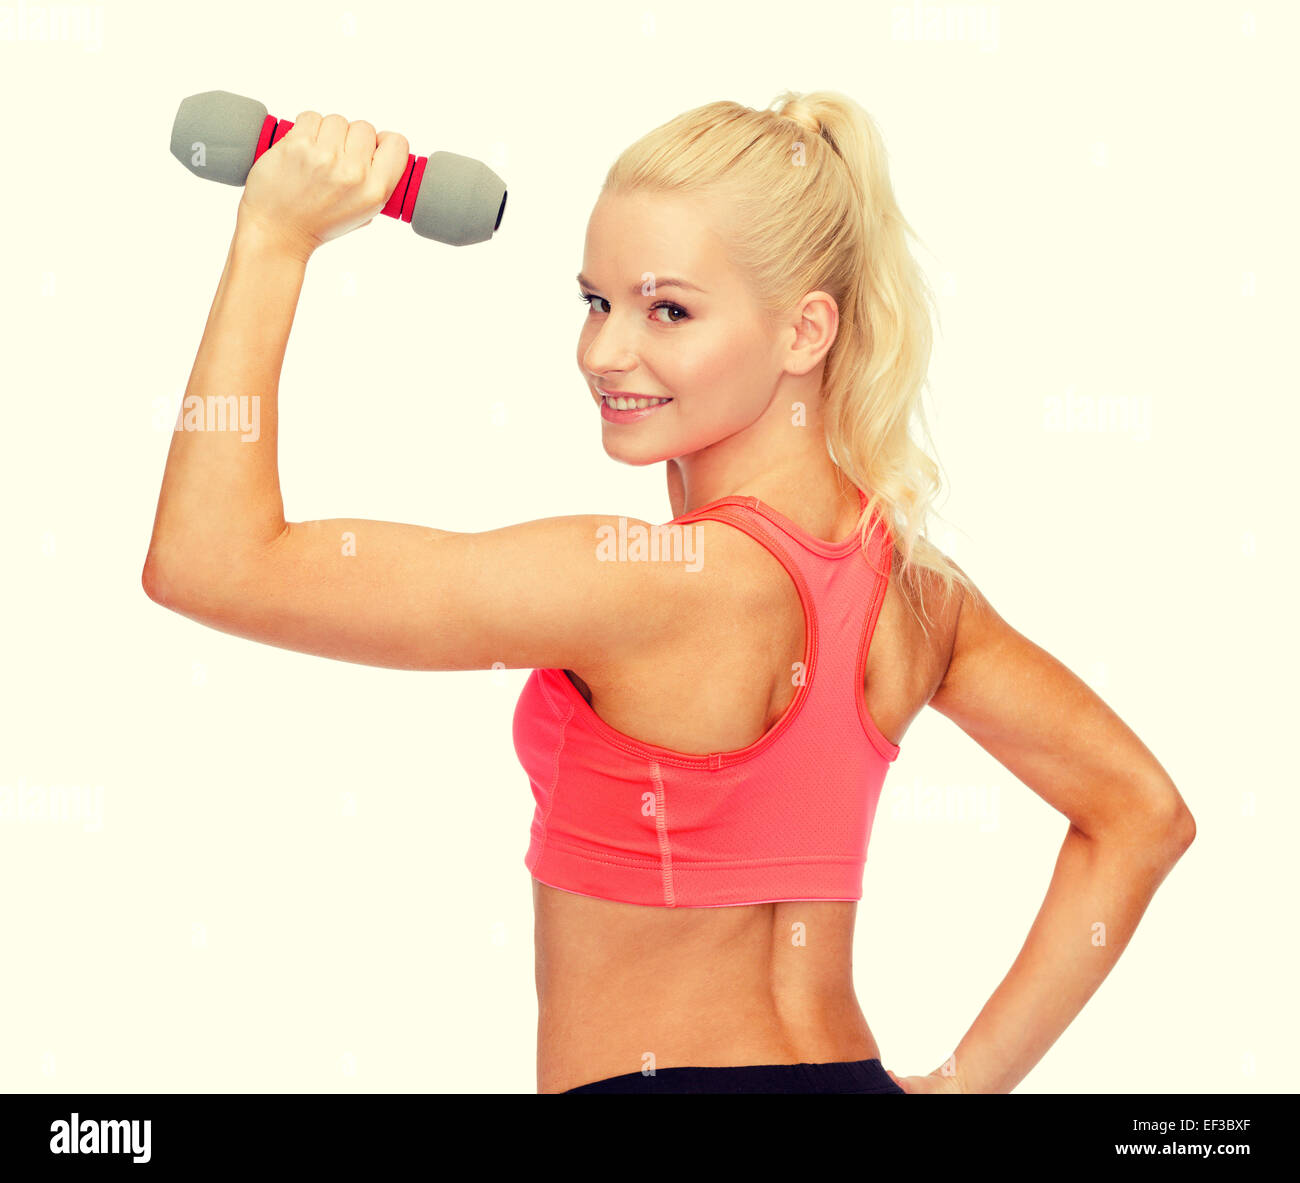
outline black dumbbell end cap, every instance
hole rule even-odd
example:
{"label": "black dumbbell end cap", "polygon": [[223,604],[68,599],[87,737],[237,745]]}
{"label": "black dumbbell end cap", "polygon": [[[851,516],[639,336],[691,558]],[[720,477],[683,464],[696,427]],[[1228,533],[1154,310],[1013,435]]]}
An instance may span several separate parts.
{"label": "black dumbbell end cap", "polygon": [[411,228],[421,236],[452,245],[466,245],[489,240],[500,223],[504,211],[506,188],[503,180],[481,161],[449,152],[435,152],[429,156],[412,215]]}

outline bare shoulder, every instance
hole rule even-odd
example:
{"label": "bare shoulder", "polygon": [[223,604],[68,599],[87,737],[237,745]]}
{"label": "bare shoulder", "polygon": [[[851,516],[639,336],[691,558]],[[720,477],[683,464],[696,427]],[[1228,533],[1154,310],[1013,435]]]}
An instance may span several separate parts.
{"label": "bare shoulder", "polygon": [[[751,637],[765,631],[754,627],[757,622],[772,623],[772,614],[791,608],[791,581],[778,559],[739,528],[715,519],[702,519],[667,530],[659,526],[657,542],[635,562],[629,553],[629,566],[644,569],[627,587],[643,589],[643,595],[625,603],[621,627],[641,630],[652,617],[655,624],[655,644],[590,653],[584,667],[573,668],[588,682],[598,681],[608,685],[624,682],[634,670],[637,677],[646,677],[649,670],[673,663],[674,656],[699,663],[716,661],[723,652],[739,656]],[[646,538],[654,536],[656,528],[646,523],[637,523],[647,527]]]}
{"label": "bare shoulder", "polygon": [[745,531],[729,523],[711,518],[683,524],[690,537],[683,544],[685,557],[681,576],[673,583],[684,590],[675,607],[675,640],[687,650],[720,658],[724,650],[737,657],[756,657],[769,649],[779,633],[795,631],[802,637],[804,615],[792,580],[779,558]]}
{"label": "bare shoulder", "polygon": [[938,572],[927,568],[913,567],[904,574],[902,570],[902,556],[896,547],[893,555],[888,593],[882,606],[879,630],[892,632],[897,638],[891,645],[896,663],[905,663],[916,671],[916,688],[920,695],[920,705],[927,704],[942,682],[949,667],[956,645],[958,629],[968,592],[954,579],[949,586]]}
{"label": "bare shoulder", "polygon": [[633,630],[644,613],[655,612],[668,626],[656,644],[593,658],[570,672],[579,690],[606,723],[636,739],[692,754],[739,749],[755,741],[787,706],[794,693],[789,671],[805,652],[805,619],[796,587],[778,558],[743,530],[712,518],[683,524],[690,534],[681,539],[683,561],[674,563],[679,573],[666,580],[648,579],[643,585],[656,597],[628,607],[621,626]]}
{"label": "bare shoulder", "polygon": [[710,574],[709,590],[714,593],[725,592],[743,602],[752,597],[759,603],[770,603],[788,591],[791,581],[783,565],[774,553],[744,530],[730,523],[713,519],[701,519],[686,525],[696,533],[698,551],[704,558],[704,567]]}

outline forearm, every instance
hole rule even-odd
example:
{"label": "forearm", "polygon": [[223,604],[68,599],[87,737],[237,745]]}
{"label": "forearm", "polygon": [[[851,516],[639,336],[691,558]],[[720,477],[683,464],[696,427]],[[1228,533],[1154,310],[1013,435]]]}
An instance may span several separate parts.
{"label": "forearm", "polygon": [[277,466],[278,382],[305,270],[307,255],[295,251],[251,219],[239,217],[185,393],[167,460],[145,569],[165,567],[182,555],[186,564],[211,564],[214,573],[233,556],[276,538],[285,526]]}
{"label": "forearm", "polygon": [[1071,825],[1063,843],[1047,894],[1017,959],[955,1050],[953,1066],[965,1092],[1008,1093],[1027,1075],[1076,1016],[1107,975],[1132,936],[1153,895],[1185,847],[1173,832],[1152,830],[1146,839],[1139,834],[1108,838],[1091,838]]}

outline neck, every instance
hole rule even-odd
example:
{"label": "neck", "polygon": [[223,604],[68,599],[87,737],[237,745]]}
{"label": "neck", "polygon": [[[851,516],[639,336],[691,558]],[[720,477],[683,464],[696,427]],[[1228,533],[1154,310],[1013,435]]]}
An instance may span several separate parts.
{"label": "neck", "polygon": [[806,424],[793,425],[791,409],[776,398],[762,417],[747,429],[696,453],[668,460],[666,467],[670,503],[674,519],[726,495],[757,497],[819,538],[837,539],[846,535],[861,512],[858,494],[850,479],[835,465],[827,451],[822,416],[809,414]]}

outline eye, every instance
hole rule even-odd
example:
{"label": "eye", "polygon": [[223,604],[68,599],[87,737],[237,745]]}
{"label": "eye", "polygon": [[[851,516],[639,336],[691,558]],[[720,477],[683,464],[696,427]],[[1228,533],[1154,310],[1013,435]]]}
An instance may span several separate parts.
{"label": "eye", "polygon": [[666,309],[670,311],[675,311],[682,314],[680,318],[660,323],[680,323],[680,320],[686,319],[689,315],[685,309],[673,303],[666,301],[661,301],[652,306],[652,311],[656,311],[660,309]]}
{"label": "eye", "polygon": [[[679,305],[669,301],[661,301],[652,306],[651,311],[657,311],[663,308],[681,315],[669,320],[662,320],[658,323],[669,324],[679,323],[683,320],[689,318],[689,313]],[[608,302],[593,293],[579,292],[578,298],[590,308],[593,301],[599,301],[603,304]]]}

